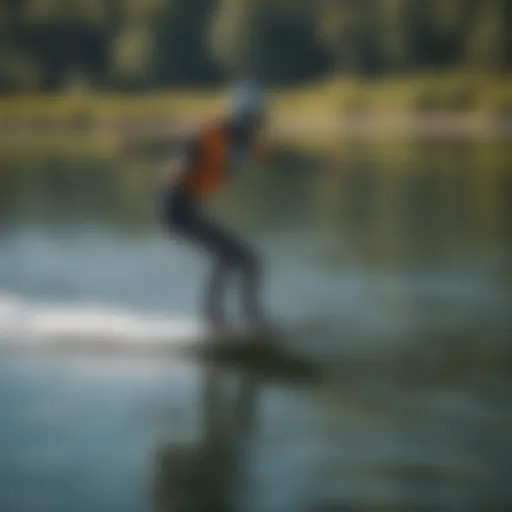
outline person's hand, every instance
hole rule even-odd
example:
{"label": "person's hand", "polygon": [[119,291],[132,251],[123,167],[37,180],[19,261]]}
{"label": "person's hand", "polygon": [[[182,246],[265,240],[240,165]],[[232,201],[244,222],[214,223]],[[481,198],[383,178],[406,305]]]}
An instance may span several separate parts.
{"label": "person's hand", "polygon": [[161,185],[167,187],[171,187],[177,184],[184,176],[187,171],[187,163],[185,158],[181,156],[174,156],[167,159],[161,164],[160,173]]}

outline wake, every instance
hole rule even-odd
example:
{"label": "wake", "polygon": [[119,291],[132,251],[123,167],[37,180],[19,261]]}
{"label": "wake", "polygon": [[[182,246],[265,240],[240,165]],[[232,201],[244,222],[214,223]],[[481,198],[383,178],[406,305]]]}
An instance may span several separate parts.
{"label": "wake", "polygon": [[133,347],[138,345],[142,348],[162,344],[168,344],[173,340],[199,339],[207,334],[206,326],[196,319],[183,317],[179,318],[166,317],[158,315],[148,315],[101,304],[81,304],[73,305],[41,303],[14,296],[2,295],[0,299],[0,348],[35,349],[53,346],[94,344],[114,345],[122,349],[123,345]]}

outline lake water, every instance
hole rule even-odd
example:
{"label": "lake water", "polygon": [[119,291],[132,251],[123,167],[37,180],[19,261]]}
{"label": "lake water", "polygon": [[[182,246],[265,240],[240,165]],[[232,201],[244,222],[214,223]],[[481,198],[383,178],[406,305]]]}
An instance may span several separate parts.
{"label": "lake water", "polygon": [[[276,318],[289,322],[313,318],[317,327],[296,331],[297,345],[310,349],[323,376],[319,384],[292,380],[284,368],[273,379],[172,359],[70,354],[4,352],[0,360],[0,511],[231,511],[278,512],[373,510],[511,510],[512,402],[511,292],[512,288],[512,162],[508,142],[409,142],[390,149],[386,143],[344,145],[339,155],[245,171],[211,206],[212,212],[259,248],[266,261],[266,302]],[[154,221],[152,200],[157,163],[149,160],[117,161],[27,155],[0,159],[0,337],[3,345],[64,331],[69,342],[93,326],[105,338],[122,324],[142,342],[151,340],[159,320],[192,318],[200,309],[202,286],[209,269],[204,256],[169,238]]]}

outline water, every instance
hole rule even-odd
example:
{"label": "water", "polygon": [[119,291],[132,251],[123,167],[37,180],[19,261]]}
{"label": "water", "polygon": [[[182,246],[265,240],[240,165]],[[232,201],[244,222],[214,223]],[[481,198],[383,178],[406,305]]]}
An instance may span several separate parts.
{"label": "water", "polygon": [[[284,321],[314,317],[319,327],[296,335],[295,343],[310,347],[324,375],[320,384],[291,381],[284,367],[271,379],[175,360],[49,354],[3,355],[0,366],[0,511],[55,511],[232,510],[236,511],[447,510],[505,510],[512,506],[508,482],[512,458],[512,424],[510,362],[512,165],[506,142],[433,142],[409,142],[391,150],[386,144],[345,144],[337,156],[246,172],[211,206],[213,212],[259,248],[267,261],[266,304]],[[2,160],[0,178],[0,331],[2,341],[52,335],[65,325],[69,343],[93,322],[100,338],[118,330],[121,317],[132,335],[149,343],[162,319],[194,317],[199,309],[202,285],[209,269],[203,255],[169,239],[154,222],[151,202],[156,166],[152,161],[119,162],[29,156]]]}

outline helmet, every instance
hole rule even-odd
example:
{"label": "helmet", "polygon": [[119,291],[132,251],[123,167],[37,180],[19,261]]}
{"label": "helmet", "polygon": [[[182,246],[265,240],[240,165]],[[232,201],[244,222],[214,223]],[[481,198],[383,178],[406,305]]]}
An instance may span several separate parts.
{"label": "helmet", "polygon": [[228,116],[233,119],[262,113],[265,105],[265,95],[262,89],[255,84],[251,83],[243,83],[235,88],[229,101],[228,112]]}

